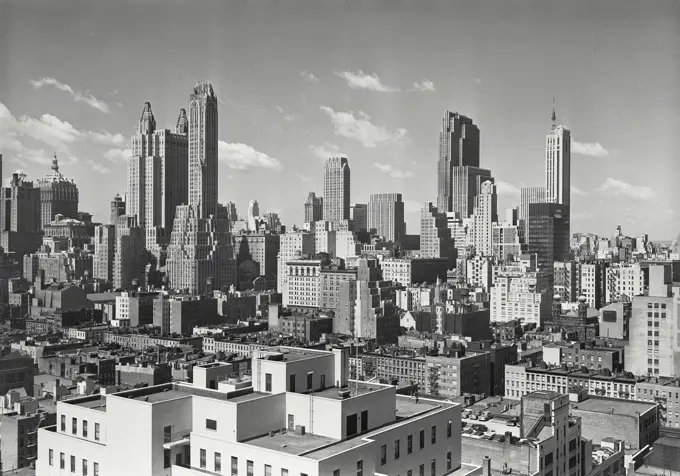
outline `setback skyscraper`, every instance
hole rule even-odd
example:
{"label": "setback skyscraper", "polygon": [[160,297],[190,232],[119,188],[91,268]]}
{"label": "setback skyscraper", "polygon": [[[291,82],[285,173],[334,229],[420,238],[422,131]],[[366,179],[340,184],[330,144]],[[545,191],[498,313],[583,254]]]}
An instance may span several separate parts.
{"label": "setback skyscraper", "polygon": [[546,136],[546,202],[555,203],[570,206],[570,131],[561,125],[556,125],[556,118],[554,105],[553,103],[552,122],[551,130]]}
{"label": "setback skyscraper", "polygon": [[349,220],[350,216],[350,169],[347,158],[343,157],[334,157],[327,160],[324,171],[323,220],[334,223],[338,223]]}
{"label": "setback skyscraper", "polygon": [[475,198],[475,210],[473,215],[472,228],[473,243],[475,247],[476,254],[480,256],[491,256],[493,253],[493,223],[497,221],[497,199],[495,186],[492,181],[487,181],[482,184],[480,192]]}
{"label": "setback skyscraper", "polygon": [[236,283],[236,269],[227,208],[217,204],[217,185],[218,165],[217,161],[218,127],[217,99],[210,83],[198,83],[190,96],[189,135],[189,171],[188,176],[189,204],[177,206],[174,223],[167,254],[167,273],[171,288],[182,290],[195,294],[203,294],[213,289],[221,289]]}
{"label": "setback skyscraper", "polygon": [[78,213],[79,196],[79,192],[77,187],[73,180],[67,180],[59,170],[58,160],[55,153],[52,165],[52,173],[44,177],[37,180],[37,187],[40,191],[41,228],[43,229],[55,220],[55,215],[60,214],[67,218],[76,218]]}
{"label": "setback skyscraper", "polygon": [[371,194],[369,199],[368,208],[368,229],[372,232],[388,241],[399,242],[405,233],[404,210],[404,204],[402,200],[402,194],[398,193],[383,193],[379,194]]}
{"label": "setback skyscraper", "polygon": [[457,212],[461,214],[461,218],[466,218],[470,216],[473,210],[473,199],[478,194],[482,182],[491,179],[490,171],[479,168],[480,162],[480,131],[470,118],[447,110],[443,119],[440,134],[440,142],[438,166],[438,177],[437,208],[440,213]]}
{"label": "setback skyscraper", "polygon": [[520,228],[523,233],[523,238],[526,242],[528,235],[528,228],[529,206],[530,203],[545,203],[546,190],[545,187],[524,187],[520,189],[520,205],[519,212]]}
{"label": "setback skyscraper", "polygon": [[310,192],[304,206],[304,222],[309,223],[319,221],[323,219],[323,197],[317,197],[314,192]]}

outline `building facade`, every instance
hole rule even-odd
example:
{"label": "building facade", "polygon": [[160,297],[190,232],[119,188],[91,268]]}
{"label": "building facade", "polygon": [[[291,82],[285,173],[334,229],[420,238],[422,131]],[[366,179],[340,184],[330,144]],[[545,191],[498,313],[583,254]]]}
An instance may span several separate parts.
{"label": "building facade", "polygon": [[76,218],[78,212],[79,194],[76,184],[71,180],[66,179],[60,172],[57,156],[55,154],[52,165],[52,173],[43,178],[37,180],[37,187],[40,191],[40,205],[41,225],[43,228],[55,220],[55,216],[59,214],[69,218]]}
{"label": "building facade", "polygon": [[324,169],[323,215],[323,220],[335,223],[344,221],[350,219],[350,168],[347,158],[343,157],[332,157],[327,160]]}
{"label": "building facade", "polygon": [[404,204],[402,200],[402,194],[398,193],[383,193],[379,194],[371,194],[369,198],[368,209],[368,230],[372,233],[382,237],[386,240],[398,243],[405,233],[406,226],[404,220]]}

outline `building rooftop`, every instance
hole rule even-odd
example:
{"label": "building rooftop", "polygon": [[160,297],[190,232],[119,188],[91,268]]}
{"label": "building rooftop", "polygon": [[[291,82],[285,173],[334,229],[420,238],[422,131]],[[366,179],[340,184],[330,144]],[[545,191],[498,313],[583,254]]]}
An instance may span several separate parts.
{"label": "building rooftop", "polygon": [[524,396],[524,398],[528,398],[545,399],[551,400],[560,397],[561,394],[557,393],[558,392],[550,391],[539,390],[530,393]]}
{"label": "building rooftop", "polygon": [[337,442],[337,440],[308,433],[302,435],[295,432],[283,432],[279,431],[272,436],[268,434],[263,435],[244,442],[251,445],[267,449],[284,452],[290,454],[297,455]]}
{"label": "building rooftop", "polygon": [[580,402],[570,404],[573,410],[589,411],[597,413],[604,413],[631,416],[635,416],[638,414],[642,414],[654,408],[657,404],[620,399],[590,397]]}
{"label": "building rooftop", "polygon": [[289,347],[274,347],[261,350],[263,353],[262,358],[268,355],[283,354],[283,362],[290,362],[314,358],[325,355],[329,355],[329,352],[320,352],[308,349]]}
{"label": "building rooftop", "polygon": [[104,293],[93,293],[87,294],[86,298],[90,301],[96,303],[103,303],[110,302],[115,303],[115,298],[121,293],[102,292]]}
{"label": "building rooftop", "polygon": [[181,391],[172,389],[168,389],[161,392],[152,393],[134,396],[127,397],[142,401],[150,403],[158,403],[173,400],[180,398],[190,397],[186,392]]}
{"label": "building rooftop", "polygon": [[82,407],[104,412],[106,411],[106,397],[101,395],[94,396],[88,397],[85,399],[75,399],[72,401],[67,401],[63,402],[69,404]]}

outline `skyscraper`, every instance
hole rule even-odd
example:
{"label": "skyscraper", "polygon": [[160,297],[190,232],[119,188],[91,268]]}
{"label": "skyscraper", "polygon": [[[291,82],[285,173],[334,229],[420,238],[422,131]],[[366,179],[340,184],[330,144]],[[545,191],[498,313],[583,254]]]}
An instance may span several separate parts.
{"label": "skyscraper", "polygon": [[472,212],[473,205],[472,201],[484,180],[479,181],[476,177],[480,175],[490,179],[490,171],[479,168],[480,162],[479,146],[480,142],[480,131],[470,118],[461,115],[447,110],[442,121],[442,127],[440,133],[440,142],[438,166],[438,179],[437,208],[441,213],[452,212],[460,212],[462,218],[468,218]]}
{"label": "skyscraper", "polygon": [[119,216],[126,214],[126,203],[120,195],[116,194],[116,195],[111,202],[110,207],[110,224],[115,225]]}
{"label": "skyscraper", "polygon": [[350,219],[350,168],[347,158],[343,157],[332,157],[327,160],[324,171],[323,220],[336,223]]}
{"label": "skyscraper", "polygon": [[189,195],[188,204],[196,209],[198,218],[206,218],[215,214],[218,198],[218,102],[211,83],[197,83],[190,97],[189,118]]}
{"label": "skyscraper", "polygon": [[554,105],[553,103],[552,122],[551,130],[546,136],[546,201],[550,203],[555,203],[570,206],[570,131],[561,125],[556,125],[556,118]]}
{"label": "skyscraper", "polygon": [[143,229],[138,225],[137,216],[123,215],[118,217],[115,229],[116,242],[115,247],[115,253],[113,269],[113,282],[114,288],[129,289],[134,279],[137,279],[140,286],[145,285],[145,267],[148,262],[144,250],[144,236]]}
{"label": "skyscraper", "polygon": [[306,223],[315,222],[323,219],[323,197],[317,197],[314,192],[310,192],[304,206],[304,222]]}
{"label": "skyscraper", "polygon": [[523,187],[520,191],[520,205],[519,212],[520,226],[523,233],[523,239],[526,241],[528,234],[528,228],[529,206],[530,203],[541,203],[545,202],[546,191],[545,187]]}
{"label": "skyscraper", "polygon": [[371,194],[369,199],[368,208],[368,229],[372,232],[388,241],[399,242],[402,237],[405,233],[404,210],[404,204],[402,200],[402,194],[398,193],[382,193],[380,194]]}
{"label": "skyscraper", "polygon": [[150,103],[146,102],[139,121],[138,132],[131,137],[131,155],[128,165],[128,199],[126,214],[137,216],[139,226],[146,229],[145,245],[150,249],[156,245],[166,243],[173,223],[177,206],[187,202],[188,193],[187,188],[188,158],[187,151],[187,124],[186,111],[181,108],[174,132],[167,129],[157,130],[155,120]]}
{"label": "skyscraper", "polygon": [[78,212],[79,192],[77,187],[73,180],[67,180],[59,170],[58,160],[55,153],[52,165],[52,173],[44,177],[37,180],[37,187],[40,191],[41,229],[55,220],[55,215],[60,214],[67,218],[76,218]]}
{"label": "skyscraper", "polygon": [[491,256],[493,253],[493,223],[497,221],[497,199],[495,185],[490,181],[485,181],[481,186],[480,194],[475,197],[475,206],[472,224],[472,230],[473,242],[476,254],[482,256]]}
{"label": "skyscraper", "polygon": [[259,204],[258,204],[257,200],[251,200],[249,203],[247,220],[248,226],[249,231],[257,231],[258,226],[257,224],[257,220],[260,216]]}
{"label": "skyscraper", "polygon": [[231,223],[236,222],[234,221],[238,220],[238,216],[236,206],[234,202],[229,201],[224,205],[227,211],[227,216]]}
{"label": "skyscraper", "polygon": [[115,245],[116,237],[115,225],[99,225],[95,227],[95,234],[92,240],[94,244],[93,269],[93,278],[97,279],[101,279],[108,282],[112,282],[114,274]]}
{"label": "skyscraper", "polygon": [[167,274],[172,288],[186,291],[193,294],[203,294],[213,289],[221,289],[236,282],[236,267],[227,208],[217,204],[217,184],[218,166],[217,157],[218,135],[218,120],[217,99],[210,83],[197,83],[190,96],[189,139],[188,205],[177,206],[174,223],[167,254]]}
{"label": "skyscraper", "polygon": [[40,190],[34,186],[33,182],[25,180],[25,174],[14,173],[9,184],[1,189],[2,200],[0,204],[0,244],[6,253],[15,253],[15,257],[19,260],[26,254],[35,252],[41,245],[42,239],[40,207]]}
{"label": "skyscraper", "polygon": [[362,232],[367,231],[368,225],[368,215],[367,204],[362,204],[356,203],[350,205],[350,220],[352,223],[352,230],[356,232]]}
{"label": "skyscraper", "polygon": [[420,251],[423,258],[449,258],[449,270],[455,265],[456,251],[453,240],[451,237],[451,230],[448,228],[447,217],[445,213],[440,213],[437,208],[432,205],[432,202],[426,202],[424,207],[421,211]]}
{"label": "skyscraper", "polygon": [[529,207],[528,228],[528,252],[537,256],[539,270],[552,273],[555,261],[566,261],[570,259],[569,206],[553,203],[531,203]]}

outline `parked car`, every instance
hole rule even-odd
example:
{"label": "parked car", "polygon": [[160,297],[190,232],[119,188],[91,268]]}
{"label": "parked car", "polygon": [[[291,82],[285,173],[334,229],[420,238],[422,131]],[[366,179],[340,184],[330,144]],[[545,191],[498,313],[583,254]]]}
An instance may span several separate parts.
{"label": "parked car", "polygon": [[482,411],[479,417],[479,420],[483,421],[487,421],[491,419],[492,419],[492,417],[491,413],[487,411]]}

